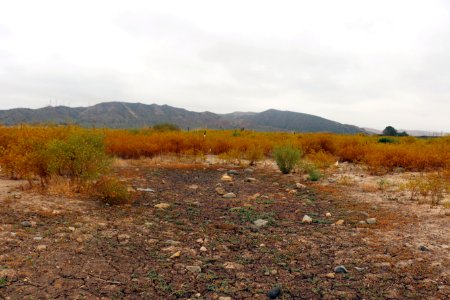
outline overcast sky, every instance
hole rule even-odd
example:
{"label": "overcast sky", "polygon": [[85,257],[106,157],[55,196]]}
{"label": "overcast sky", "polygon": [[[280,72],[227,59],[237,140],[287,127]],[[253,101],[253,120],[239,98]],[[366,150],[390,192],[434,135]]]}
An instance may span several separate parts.
{"label": "overcast sky", "polygon": [[272,108],[313,114],[348,124],[381,129],[388,125],[398,128],[450,131],[450,1],[415,0],[395,1],[332,0],[326,1],[192,1],[79,1],[7,1],[0,0],[0,109],[19,107],[37,108],[50,105],[85,106],[107,101],[121,101],[166,104],[191,110],[224,113],[235,111],[261,111]]}

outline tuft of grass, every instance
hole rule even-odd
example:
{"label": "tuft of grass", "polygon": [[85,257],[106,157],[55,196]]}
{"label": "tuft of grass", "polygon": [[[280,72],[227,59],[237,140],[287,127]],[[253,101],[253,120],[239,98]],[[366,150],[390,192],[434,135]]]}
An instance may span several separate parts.
{"label": "tuft of grass", "polygon": [[293,169],[298,163],[302,155],[302,151],[298,148],[296,148],[292,146],[280,146],[275,148],[274,147],[273,153],[276,163],[280,170],[283,174],[287,174],[291,172]]}
{"label": "tuft of grass", "polygon": [[104,203],[111,205],[129,204],[131,201],[131,194],[129,193],[125,184],[114,177],[108,177],[104,176],[99,180],[96,183],[93,188],[93,193],[98,199]]}

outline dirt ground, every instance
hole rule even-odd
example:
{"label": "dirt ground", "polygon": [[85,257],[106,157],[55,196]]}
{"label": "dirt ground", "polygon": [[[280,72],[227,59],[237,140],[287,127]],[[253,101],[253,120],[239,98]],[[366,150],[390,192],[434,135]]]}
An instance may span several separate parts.
{"label": "dirt ground", "polygon": [[[115,171],[133,189],[136,200],[133,205],[110,207],[90,199],[59,197],[21,189],[24,182],[0,179],[0,299],[267,299],[267,292],[278,285],[282,291],[281,299],[450,299],[450,216],[441,208],[432,208],[409,201],[406,196],[393,188],[369,189],[370,184],[378,182],[380,178],[370,176],[357,166],[343,165],[318,183],[305,181],[303,174],[283,175],[273,168],[265,165],[250,169],[204,164],[167,166],[144,160],[119,162]],[[229,182],[220,179],[230,168],[238,171]],[[235,194],[237,198],[224,198],[215,190],[219,188]],[[335,273],[335,267],[344,265],[348,273]],[[376,218],[376,224],[360,223],[368,218]],[[301,222],[305,214],[313,218],[311,223]],[[343,175],[352,179],[343,184]]]}

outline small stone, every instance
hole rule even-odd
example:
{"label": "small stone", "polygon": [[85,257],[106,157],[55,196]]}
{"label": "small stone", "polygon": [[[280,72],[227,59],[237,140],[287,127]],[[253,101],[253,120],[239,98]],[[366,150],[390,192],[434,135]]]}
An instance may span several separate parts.
{"label": "small stone", "polygon": [[273,182],[273,186],[279,186],[279,183],[277,182]]}
{"label": "small stone", "polygon": [[244,169],[244,172],[249,173],[253,173],[254,171],[254,169],[252,168],[248,168]]}
{"label": "small stone", "polygon": [[191,186],[190,184],[189,189],[191,189],[195,190],[199,188],[199,186],[195,184],[192,185]]}
{"label": "small stone", "polygon": [[32,227],[32,223],[29,221],[24,221],[20,223],[22,224],[21,225],[24,227]]}
{"label": "small stone", "polygon": [[250,177],[249,177],[244,180],[247,182],[253,182],[257,181],[256,178]]}
{"label": "small stone", "polygon": [[199,266],[194,265],[192,266],[186,266],[186,268],[189,272],[194,273],[201,273],[201,267]]}
{"label": "small stone", "polygon": [[68,230],[72,232],[76,231],[75,230],[75,227],[68,227]]}
{"label": "small stone", "polygon": [[233,270],[237,269],[235,270],[240,270],[244,269],[244,266],[240,264],[232,262],[225,262],[223,265],[224,268],[227,269]]}
{"label": "small stone", "polygon": [[426,246],[422,245],[419,247],[420,252],[421,251],[429,251],[429,250]]}
{"label": "small stone", "polygon": [[202,252],[207,252],[207,248],[203,246],[200,248],[201,253]]}
{"label": "small stone", "polygon": [[260,227],[262,227],[268,224],[268,221],[266,220],[260,219],[258,219],[253,222],[255,226]]}
{"label": "small stone", "polygon": [[330,217],[333,215],[329,212],[326,212],[325,215],[326,217]]}
{"label": "small stone", "polygon": [[227,175],[239,175],[239,173],[235,170],[229,170],[228,172],[227,170]]}
{"label": "small stone", "polygon": [[178,251],[176,252],[170,256],[171,259],[180,257],[181,255],[181,251]]}
{"label": "small stone", "polygon": [[138,188],[135,190],[145,192],[154,192],[156,191],[150,188]]}
{"label": "small stone", "polygon": [[346,222],[342,219],[338,220],[337,222],[333,223],[338,226],[342,225]]}
{"label": "small stone", "polygon": [[278,273],[276,269],[274,269],[270,271],[270,274],[273,275],[277,275]]}
{"label": "small stone", "polygon": [[221,187],[216,187],[218,188],[215,188],[216,193],[220,195],[222,195],[226,194],[226,193],[225,189]]}
{"label": "small stone", "polygon": [[39,241],[43,239],[43,237],[39,236],[35,237],[34,236],[33,240]]}
{"label": "small stone", "polygon": [[335,273],[331,272],[329,274],[328,272],[325,276],[326,278],[333,279],[335,278]]}
{"label": "small stone", "polygon": [[376,218],[370,218],[366,219],[367,224],[376,224],[377,222]]}
{"label": "small stone", "polygon": [[217,299],[219,300],[232,300],[232,298],[228,296],[222,296]]}
{"label": "small stone", "polygon": [[366,221],[362,220],[358,222],[358,223],[362,225],[367,224]]}
{"label": "small stone", "polygon": [[296,188],[300,190],[301,190],[308,188],[304,185],[300,183],[296,183]]}
{"label": "small stone", "polygon": [[339,266],[338,266],[334,268],[334,272],[339,274],[344,273],[348,273],[348,270],[344,267],[346,266],[341,265]]}
{"label": "small stone", "polygon": [[271,289],[267,294],[267,295],[269,298],[270,299],[276,299],[282,295],[282,291],[280,287],[275,287]]}
{"label": "small stone", "polygon": [[356,271],[357,270],[359,272],[361,272],[365,270],[365,268],[361,267],[354,267]]}
{"label": "small stone", "polygon": [[201,293],[197,293],[194,295],[196,298],[200,298],[201,297]]}
{"label": "small stone", "polygon": [[303,220],[302,218],[302,223],[312,223],[313,219],[307,215],[304,215]]}
{"label": "small stone", "polygon": [[117,237],[118,240],[120,244],[127,244],[130,238],[130,236],[126,234],[119,234]]}
{"label": "small stone", "polygon": [[232,181],[232,177],[226,174],[222,176],[221,179],[223,181]]}
{"label": "small stone", "polygon": [[235,194],[231,192],[229,193],[227,193],[223,195],[223,198],[236,198],[236,194]]}
{"label": "small stone", "polygon": [[261,194],[260,193],[256,193],[253,195],[248,197],[249,200],[255,200],[261,196]]}
{"label": "small stone", "polygon": [[153,207],[160,209],[166,209],[170,208],[171,205],[168,203],[161,203],[157,204]]}
{"label": "small stone", "polygon": [[203,244],[204,242],[205,241],[201,238],[200,238],[195,241],[198,243]]}
{"label": "small stone", "polygon": [[76,237],[76,241],[79,243],[83,243],[83,238],[82,237],[78,237],[77,239]]}
{"label": "small stone", "polygon": [[41,251],[46,250],[47,246],[45,245],[38,245],[36,248],[36,250]]}

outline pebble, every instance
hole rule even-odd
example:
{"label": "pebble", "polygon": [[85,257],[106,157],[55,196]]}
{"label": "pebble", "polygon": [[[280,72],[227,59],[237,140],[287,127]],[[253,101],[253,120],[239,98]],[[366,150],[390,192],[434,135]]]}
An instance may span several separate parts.
{"label": "pebble", "polygon": [[181,256],[181,251],[178,251],[176,252],[170,256],[171,260],[173,258],[177,258]]}
{"label": "pebble", "polygon": [[117,237],[118,240],[120,244],[127,244],[130,238],[130,236],[126,234],[119,234]]}
{"label": "pebble", "polygon": [[224,195],[226,193],[225,189],[221,187],[216,187],[218,188],[215,188],[216,193],[220,195]]}
{"label": "pebble", "polygon": [[239,175],[239,173],[235,170],[229,170],[228,172],[227,170],[227,175]]}
{"label": "pebble", "polygon": [[359,224],[364,225],[362,224],[367,224],[366,221],[362,220],[363,221],[359,221]]}
{"label": "pebble", "polygon": [[369,218],[365,220],[367,221],[366,222],[369,224],[376,224],[377,222],[376,218]]}
{"label": "pebble", "polygon": [[221,178],[222,181],[232,181],[232,177],[226,174],[224,174]]}
{"label": "pebble", "polygon": [[254,171],[254,169],[252,168],[248,168],[244,169],[244,172],[249,173],[253,173]]}
{"label": "pebble", "polygon": [[299,189],[305,189],[308,188],[304,185],[300,183],[296,183],[296,188]]}
{"label": "pebble", "polygon": [[302,218],[302,223],[312,223],[313,219],[307,215],[304,215],[303,220]]}
{"label": "pebble", "polygon": [[20,223],[22,224],[21,225],[24,227],[32,227],[32,223],[29,221],[24,221]]}
{"label": "pebble", "polygon": [[326,217],[330,217],[333,215],[329,212],[326,212],[325,215]]}
{"label": "pebble", "polygon": [[268,221],[266,220],[260,219],[258,219],[253,222],[255,226],[260,227],[262,227],[268,224]]}
{"label": "pebble", "polygon": [[161,203],[157,204],[153,207],[160,209],[165,209],[170,208],[170,204],[168,203]]}
{"label": "pebble", "polygon": [[267,295],[269,298],[270,299],[276,299],[282,295],[282,291],[280,287],[275,287],[271,289],[267,294]]}
{"label": "pebble", "polygon": [[217,299],[219,300],[232,300],[232,298],[228,296],[222,296]]}
{"label": "pebble", "polygon": [[156,191],[150,188],[138,188],[135,190],[145,192],[154,192]]}
{"label": "pebble", "polygon": [[335,278],[335,273],[331,272],[329,274],[328,272],[325,276],[326,278],[333,279]]}
{"label": "pebble", "polygon": [[199,186],[195,184],[189,186],[190,189],[194,189],[195,190],[199,188]]}
{"label": "pebble", "polygon": [[201,238],[200,238],[195,241],[198,243],[203,244],[204,242],[205,241]]}
{"label": "pebble", "polygon": [[250,177],[249,177],[244,180],[247,182],[253,182],[257,181],[256,178]]}
{"label": "pebble", "polygon": [[47,247],[46,245],[38,245],[36,248],[36,250],[41,251],[45,250]]}
{"label": "pebble", "polygon": [[227,193],[223,195],[223,198],[236,198],[236,194],[235,194],[231,192],[229,193]]}
{"label": "pebble", "polygon": [[192,266],[186,266],[186,268],[189,272],[196,273],[201,273],[201,267],[199,266],[194,265]]}
{"label": "pebble", "polygon": [[334,272],[339,274],[342,273],[348,273],[348,270],[344,267],[346,266],[341,265],[339,266],[338,266],[334,268]]}
{"label": "pebble", "polygon": [[226,269],[228,269],[235,270],[233,269],[240,270],[244,269],[244,266],[240,264],[232,262],[225,262],[223,265],[223,267]]}
{"label": "pebble", "polygon": [[357,270],[359,272],[361,272],[365,270],[365,268],[363,267],[354,267],[356,271]]}
{"label": "pebble", "polygon": [[429,250],[426,246],[422,245],[419,247],[420,252],[421,251],[429,251]]}
{"label": "pebble", "polygon": [[207,248],[203,246],[200,248],[201,253],[202,252],[207,252]]}
{"label": "pebble", "polygon": [[339,220],[334,223],[334,224],[339,226],[344,224],[346,222],[342,219]]}

